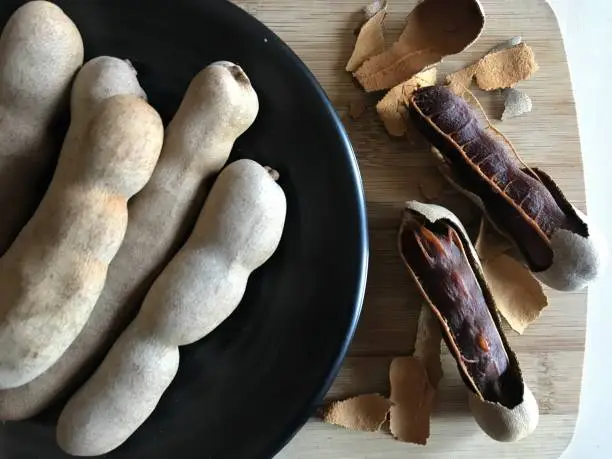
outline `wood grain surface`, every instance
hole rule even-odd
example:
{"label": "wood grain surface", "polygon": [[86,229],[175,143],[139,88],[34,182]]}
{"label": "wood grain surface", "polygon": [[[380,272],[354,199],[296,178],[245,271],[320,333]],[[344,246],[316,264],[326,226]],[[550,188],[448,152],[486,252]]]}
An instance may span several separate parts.
{"label": "wood grain surface", "polygon": [[[342,118],[356,151],[365,184],[370,222],[371,260],[366,299],[359,327],[347,358],[327,398],[331,400],[363,393],[388,391],[388,366],[394,356],[411,354],[415,333],[420,301],[396,251],[396,237],[401,207],[407,199],[423,199],[422,190],[434,190],[446,186],[434,168],[432,158],[423,142],[391,139],[371,107],[357,122],[348,118],[350,102],[363,95],[344,70],[355,40],[353,32],[358,25],[364,0],[237,0],[238,4],[262,21],[291,46],[315,74]],[[521,336],[508,330],[509,340],[521,361],[525,378],[539,402],[541,416],[538,428],[530,437],[514,445],[493,442],[475,424],[467,408],[466,390],[447,351],[444,356],[445,377],[441,385],[432,424],[430,443],[425,447],[403,444],[382,433],[357,433],[311,420],[277,457],[289,459],[398,458],[530,457],[539,458],[558,457],[571,440],[578,410],[586,325],[586,293],[558,293],[547,290],[551,304],[540,319]],[[487,19],[485,31],[478,42],[460,55],[450,56],[439,67],[439,75],[444,75],[478,59],[493,46],[515,35],[521,35],[534,50],[540,69],[533,79],[518,85],[533,98],[534,110],[527,116],[496,124],[512,141],[524,160],[549,172],[577,207],[585,211],[585,192],[575,108],[564,47],[556,18],[545,0],[482,0]],[[416,5],[416,0],[390,0],[386,29],[388,39],[393,40],[400,34],[407,13]],[[499,118],[503,103],[500,95],[475,91],[490,117]],[[473,206],[450,194],[447,205],[467,220],[479,215]]]}

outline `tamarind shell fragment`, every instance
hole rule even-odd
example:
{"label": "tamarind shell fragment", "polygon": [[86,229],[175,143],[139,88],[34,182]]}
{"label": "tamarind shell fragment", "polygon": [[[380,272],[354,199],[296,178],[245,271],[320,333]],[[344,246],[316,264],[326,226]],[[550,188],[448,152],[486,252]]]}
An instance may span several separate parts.
{"label": "tamarind shell fragment", "polygon": [[464,228],[456,216],[447,209],[437,205],[410,201],[406,203],[398,238],[398,246],[402,259],[425,300],[439,321],[445,343],[453,355],[462,379],[470,394],[470,407],[476,421],[487,434],[499,441],[516,441],[531,433],[537,425],[539,414],[537,402],[524,382],[518,360],[505,337],[497,311],[495,301],[487,284],[476,252]]}
{"label": "tamarind shell fragment", "polygon": [[[441,164],[441,171],[450,182],[482,208],[496,229],[509,238],[517,248],[519,258],[538,278],[551,287],[560,290],[574,290],[582,288],[597,277],[603,269],[600,251],[595,242],[590,242],[591,230],[583,217],[569,202],[555,182],[541,170],[524,167],[511,154],[507,145],[490,134],[481,126],[475,113],[468,103],[443,85],[419,88],[411,96],[408,103],[408,114],[417,130],[434,146]],[[572,256],[556,257],[556,248],[553,242],[555,233],[564,231],[572,235],[567,243],[573,246],[570,250],[564,250]],[[555,263],[563,263],[563,267],[554,267]]]}

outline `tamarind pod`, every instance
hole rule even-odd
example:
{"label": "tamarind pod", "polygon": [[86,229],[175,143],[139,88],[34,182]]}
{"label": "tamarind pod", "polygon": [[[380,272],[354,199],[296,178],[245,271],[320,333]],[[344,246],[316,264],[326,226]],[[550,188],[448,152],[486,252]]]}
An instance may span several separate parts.
{"label": "tamarind pod", "polygon": [[539,416],[539,410],[535,399],[523,379],[518,359],[511,349],[502,329],[494,299],[486,282],[475,250],[458,218],[445,208],[431,204],[424,204],[412,201],[406,204],[398,237],[398,246],[402,259],[428,305],[440,322],[443,337],[456,362],[461,376],[470,393],[470,406],[476,420],[483,430],[498,441],[514,441],[527,435],[535,429]]}
{"label": "tamarind pod", "polygon": [[511,376],[520,384],[520,377],[511,368],[509,356],[499,330],[493,318],[494,312],[489,309],[483,286],[479,281],[469,261],[461,238],[449,220],[430,222],[421,215],[407,209],[404,215],[399,238],[400,253],[404,261],[412,272],[427,302],[442,324],[444,338],[456,361],[462,375],[468,386],[482,398],[512,406],[518,404],[521,400],[509,400],[499,380]]}
{"label": "tamarind pod", "polygon": [[505,144],[493,137],[481,127],[473,110],[466,102],[444,86],[438,85],[419,89],[410,97],[408,112],[417,129],[438,149],[453,181],[469,195],[478,199],[494,224],[514,241],[531,270],[535,272],[544,271],[552,265],[554,255],[550,242],[551,235],[558,229],[565,229],[584,237],[589,237],[588,227],[577,215],[567,201],[561,206],[546,185],[533,171],[522,168],[509,153]]}

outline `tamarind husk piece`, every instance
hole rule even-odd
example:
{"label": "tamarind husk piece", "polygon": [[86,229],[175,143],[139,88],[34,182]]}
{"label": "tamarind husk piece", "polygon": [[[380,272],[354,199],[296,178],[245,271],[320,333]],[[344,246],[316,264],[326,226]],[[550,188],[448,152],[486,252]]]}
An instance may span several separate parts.
{"label": "tamarind husk piece", "polygon": [[499,44],[477,62],[454,72],[446,76],[446,83],[453,92],[461,97],[471,85],[474,77],[479,88],[488,91],[499,89],[512,88],[521,81],[530,79],[539,69],[533,50],[518,37],[513,37],[509,41]]}
{"label": "tamarind husk piece", "polygon": [[426,370],[429,381],[433,388],[437,389],[440,381],[443,377],[443,373],[441,359],[441,351],[442,335],[438,320],[432,312],[427,304],[423,304],[418,321],[415,345],[414,357],[421,361]]}
{"label": "tamarind husk piece", "polygon": [[513,247],[512,243],[495,230],[487,218],[483,217],[481,221],[480,232],[475,245],[476,251],[483,265],[484,274],[497,303],[498,310],[505,320],[517,333],[523,334],[527,327],[538,319],[543,311],[548,305],[548,299],[539,283],[524,265],[520,263],[507,254]]}
{"label": "tamarind husk piece", "polygon": [[407,134],[409,127],[406,121],[407,110],[406,107],[410,96],[418,87],[430,86],[436,84],[437,72],[437,68],[433,67],[412,77],[408,80],[394,87],[380,100],[376,106],[377,113],[383,122],[388,133],[392,136],[397,137],[401,137]]}
{"label": "tamarind husk piece", "polygon": [[495,299],[498,310],[510,326],[519,334],[523,334],[529,325],[535,322],[541,315],[543,311],[548,305],[548,299],[544,293],[541,285],[523,265],[508,255],[504,254],[487,260],[483,264],[484,275]]}
{"label": "tamarind husk piece", "polygon": [[478,238],[475,243],[475,249],[482,263],[498,257],[511,249],[513,245],[507,238],[503,236],[494,228],[486,217],[482,217],[481,220]]}
{"label": "tamarind husk piece", "polygon": [[505,91],[505,107],[500,119],[504,121],[524,115],[531,112],[533,108],[533,103],[529,95],[522,91],[512,88],[507,88]]}
{"label": "tamarind husk piece", "polygon": [[398,237],[398,249],[407,269],[426,302],[439,321],[443,338],[455,360],[462,379],[468,389],[472,413],[482,429],[493,438],[500,441],[515,441],[531,433],[537,424],[539,409],[524,381],[519,363],[506,338],[497,311],[497,305],[475,250],[462,224],[453,213],[438,205],[410,201],[405,204],[404,214]]}
{"label": "tamarind husk piece", "polygon": [[391,434],[398,440],[403,442],[426,445],[430,434],[430,417],[433,410],[435,399],[435,390],[429,379],[426,368],[420,359],[413,357],[397,357],[391,363],[389,372],[391,391],[390,399],[392,403],[389,424]]}
{"label": "tamarind husk piece", "polygon": [[387,50],[368,59],[354,72],[354,76],[366,92],[389,89],[409,79],[415,75],[439,63],[447,56],[462,52],[474,43],[482,33],[485,22],[484,12],[478,0],[422,0],[408,15],[404,29],[397,41]]}
{"label": "tamarind husk piece", "polygon": [[412,357],[398,357],[392,361],[390,369],[391,400],[393,404],[390,414],[390,431],[395,438],[401,441],[425,445],[430,435],[430,420],[435,398],[436,391],[443,374],[441,359],[441,349],[442,335],[438,321],[427,304],[423,304],[419,317],[415,342],[415,350]]}
{"label": "tamarind husk piece", "polygon": [[478,87],[483,90],[488,91],[513,87],[521,81],[528,80],[538,71],[539,67],[535,59],[534,53],[531,47],[523,42],[514,47],[505,49],[488,54],[479,61],[477,69],[474,76]]}
{"label": "tamarind husk piece", "polygon": [[375,55],[382,53],[385,49],[385,42],[383,26],[387,13],[387,0],[376,0],[364,7],[363,11],[365,18],[365,22],[359,30],[356,43],[352,54],[346,66],[346,71],[353,72],[359,68],[366,59]]}
{"label": "tamarind husk piece", "polygon": [[390,400],[378,394],[364,394],[341,401],[333,402],[323,410],[322,415],[324,422],[342,427],[349,430],[365,432],[373,432],[381,430],[387,419],[392,405]]}

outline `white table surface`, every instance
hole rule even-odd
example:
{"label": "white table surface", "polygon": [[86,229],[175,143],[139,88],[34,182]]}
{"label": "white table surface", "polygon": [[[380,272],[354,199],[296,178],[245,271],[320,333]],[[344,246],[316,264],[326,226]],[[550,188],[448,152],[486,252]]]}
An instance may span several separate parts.
{"label": "white table surface", "polygon": [[[582,148],[584,158],[589,218],[603,229],[612,245],[612,165],[606,161],[612,161],[612,148],[608,141],[612,126],[612,8],[612,0],[549,0],[558,17],[565,42],[576,100]],[[586,348],[580,411],[575,436],[562,459],[587,459],[612,458],[612,359],[608,353],[612,348],[612,268],[608,268],[601,280],[591,287],[589,292]],[[607,113],[608,106],[611,112]]]}

